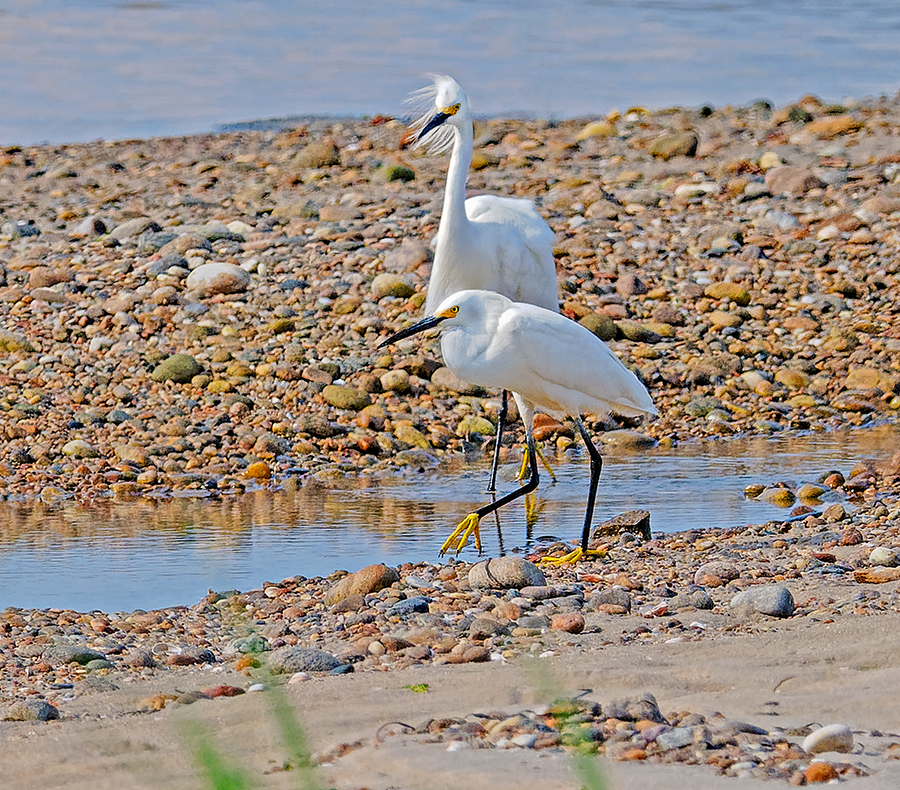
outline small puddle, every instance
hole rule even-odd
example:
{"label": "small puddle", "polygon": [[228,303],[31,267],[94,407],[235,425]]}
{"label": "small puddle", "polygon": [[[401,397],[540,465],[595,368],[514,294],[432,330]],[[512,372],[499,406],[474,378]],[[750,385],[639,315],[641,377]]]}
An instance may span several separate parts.
{"label": "small puddle", "polygon": [[[327,490],[305,487],[280,492],[258,491],[233,500],[177,499],[162,501],[110,502],[90,509],[75,505],[9,504],[0,505],[0,607],[69,608],[81,611],[130,611],[198,602],[209,590],[249,589],[290,576],[324,576],[336,569],[355,570],[367,564],[436,561],[442,540],[466,513],[484,502],[488,468],[486,459],[453,474],[435,472],[369,483],[362,487]],[[649,509],[653,531],[673,532],[693,528],[724,528],[786,517],[788,511],[742,496],[750,482],[812,481],[833,468],[846,473],[861,457],[888,458],[898,447],[900,427],[887,426],[814,435],[689,443],[674,448],[605,456],[595,518],[598,523],[626,510]],[[543,509],[532,535],[527,535],[522,502],[516,502],[500,511],[500,531],[491,517],[481,526],[485,553],[493,556],[550,536],[570,541],[580,536],[588,477],[587,459],[582,455],[552,461],[558,483],[550,485],[545,473],[537,493]],[[468,561],[478,557],[469,547],[460,555]],[[516,472],[511,464],[504,469],[509,478]]]}

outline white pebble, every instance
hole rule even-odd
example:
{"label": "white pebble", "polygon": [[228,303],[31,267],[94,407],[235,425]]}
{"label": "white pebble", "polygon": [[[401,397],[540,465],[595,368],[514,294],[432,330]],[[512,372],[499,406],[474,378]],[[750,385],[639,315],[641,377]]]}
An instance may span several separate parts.
{"label": "white pebble", "polygon": [[900,563],[900,558],[893,549],[886,547],[879,546],[872,549],[869,555],[869,563],[874,566],[895,567]]}
{"label": "white pebble", "polygon": [[832,724],[820,728],[806,736],[802,744],[803,750],[811,755],[831,751],[836,752],[847,753],[852,750],[854,741],[852,731],[848,726],[840,724]]}
{"label": "white pebble", "polygon": [[266,685],[262,683],[253,684],[247,688],[247,692],[261,692],[266,690]]}

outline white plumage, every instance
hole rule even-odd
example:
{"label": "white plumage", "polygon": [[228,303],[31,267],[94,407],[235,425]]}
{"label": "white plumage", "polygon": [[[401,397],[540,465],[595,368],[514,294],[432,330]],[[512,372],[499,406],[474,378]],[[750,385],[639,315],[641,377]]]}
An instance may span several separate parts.
{"label": "white plumage", "polygon": [[465,200],[466,182],[474,146],[473,125],[466,94],[450,76],[434,76],[434,84],[413,94],[411,102],[421,113],[412,126],[417,145],[424,145],[432,154],[452,150],[440,224],[436,240],[434,261],[424,311],[431,314],[447,296],[464,289],[492,290],[518,301],[529,302],[558,312],[558,286],[553,255],[554,234],[530,200],[482,194]]}
{"label": "white plumage", "polygon": [[435,327],[441,330],[441,348],[446,365],[459,377],[481,386],[512,391],[525,424],[531,471],[530,479],[520,488],[468,515],[441,548],[461,548],[473,532],[479,549],[478,523],[483,516],[537,487],[538,477],[532,422],[536,408],[574,420],[591,457],[591,479],[580,548],[562,560],[573,561],[588,553],[588,540],[602,461],[580,418],[583,413],[605,414],[613,413],[625,416],[657,415],[657,411],[644,385],[599,338],[581,325],[557,313],[531,304],[514,302],[497,292],[467,289],[452,295],[440,304],[435,314],[388,338],[382,346]]}

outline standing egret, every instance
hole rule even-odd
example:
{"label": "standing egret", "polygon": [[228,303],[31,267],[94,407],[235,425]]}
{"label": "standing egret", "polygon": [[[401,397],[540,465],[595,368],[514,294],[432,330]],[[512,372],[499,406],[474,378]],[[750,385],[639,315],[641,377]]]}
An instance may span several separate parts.
{"label": "standing egret", "polygon": [[[558,287],[553,250],[555,235],[530,200],[482,194],[465,200],[466,182],[474,147],[473,123],[465,93],[451,76],[436,75],[432,85],[413,94],[411,102],[423,112],[412,125],[415,146],[424,145],[433,153],[452,148],[442,213],[436,239],[434,260],[424,310],[430,315],[450,295],[464,289],[484,289],[498,292],[518,302],[531,303],[555,312],[559,312]],[[507,411],[507,392],[503,389],[490,481],[488,491],[494,491],[503,429]]]}
{"label": "standing egret", "polygon": [[580,418],[583,413],[605,414],[614,413],[624,416],[654,415],[658,413],[645,387],[606,345],[585,327],[555,312],[526,303],[517,303],[493,291],[467,290],[449,296],[431,316],[387,338],[380,347],[426,330],[439,327],[444,361],[457,376],[480,386],[511,390],[524,421],[531,476],[520,488],[468,514],[443,544],[441,554],[455,547],[457,555],[474,532],[476,547],[480,550],[479,520],[509,502],[534,490],[538,484],[538,470],[532,426],[536,407],[559,417],[572,416],[591,458],[590,484],[580,547],[555,562],[573,562],[589,554],[588,543],[602,461]]}

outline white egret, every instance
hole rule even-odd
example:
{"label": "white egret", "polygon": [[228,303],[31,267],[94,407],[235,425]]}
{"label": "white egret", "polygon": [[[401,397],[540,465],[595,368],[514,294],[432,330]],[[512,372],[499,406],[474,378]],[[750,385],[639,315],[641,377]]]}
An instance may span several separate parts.
{"label": "white egret", "polygon": [[465,290],[445,298],[434,314],[384,340],[380,347],[435,327],[441,331],[441,347],[445,363],[459,377],[482,386],[511,390],[525,425],[531,477],[519,488],[467,515],[441,547],[441,554],[454,547],[458,554],[472,534],[480,551],[479,522],[484,516],[538,487],[538,470],[532,427],[536,407],[558,417],[569,416],[574,420],[591,458],[590,484],[580,547],[554,562],[573,562],[589,554],[588,543],[602,460],[580,417],[585,413],[633,416],[658,414],[644,385],[597,336],[581,325],[553,311],[525,303],[518,303],[492,291]]}
{"label": "white egret", "polygon": [[[435,75],[433,84],[413,94],[411,101],[422,113],[412,125],[415,145],[424,145],[431,153],[452,149],[442,213],[436,239],[434,260],[425,303],[425,314],[431,314],[450,295],[464,289],[484,289],[498,292],[516,301],[534,304],[555,312],[559,312],[558,287],[553,250],[555,235],[530,200],[490,195],[480,195],[465,199],[466,182],[474,147],[473,123],[465,93],[451,76]],[[507,413],[507,392],[503,389],[490,481],[488,491],[494,491],[503,429]]]}

